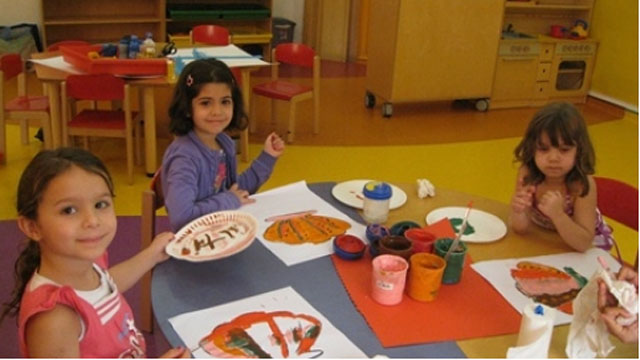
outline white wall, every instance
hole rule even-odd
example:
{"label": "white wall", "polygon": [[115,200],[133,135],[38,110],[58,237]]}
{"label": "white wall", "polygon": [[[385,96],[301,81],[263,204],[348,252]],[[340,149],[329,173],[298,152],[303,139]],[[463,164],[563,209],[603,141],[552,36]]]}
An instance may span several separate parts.
{"label": "white wall", "polygon": [[3,9],[0,13],[0,25],[5,26],[9,26],[21,23],[37,23],[40,30],[42,23],[42,14],[39,0],[0,0],[0,9]]}
{"label": "white wall", "polygon": [[302,36],[304,13],[304,0],[273,0],[272,5],[272,16],[285,18],[296,23],[294,30],[294,42],[302,42]]}

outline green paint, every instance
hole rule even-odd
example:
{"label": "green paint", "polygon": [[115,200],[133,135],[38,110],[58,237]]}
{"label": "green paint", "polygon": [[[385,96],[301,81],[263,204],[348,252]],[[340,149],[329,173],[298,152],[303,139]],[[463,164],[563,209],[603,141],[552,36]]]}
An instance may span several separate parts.
{"label": "green paint", "polygon": [[[462,224],[463,220],[462,218],[451,218],[450,221],[451,225],[453,226],[456,233],[460,231],[460,228]],[[470,235],[476,232],[473,226],[468,222],[467,223],[466,228],[463,234],[464,235]]]}
{"label": "green paint", "polygon": [[574,270],[573,268],[569,267],[563,267],[563,269],[577,281],[578,285],[582,288],[587,284],[588,280],[588,279],[584,277]]}

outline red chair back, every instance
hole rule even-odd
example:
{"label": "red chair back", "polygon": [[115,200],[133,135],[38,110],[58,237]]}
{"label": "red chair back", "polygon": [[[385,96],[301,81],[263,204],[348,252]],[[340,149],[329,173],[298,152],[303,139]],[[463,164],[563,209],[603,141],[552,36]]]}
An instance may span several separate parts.
{"label": "red chair back", "polygon": [[23,67],[22,60],[19,54],[9,53],[11,54],[5,54],[0,56],[0,69],[4,74],[4,81],[8,80],[18,75],[23,71]]}
{"label": "red chair back", "polygon": [[192,38],[193,42],[197,42],[202,43],[221,46],[229,44],[229,32],[227,28],[221,26],[215,25],[197,25],[192,30]]}
{"label": "red chair back", "polygon": [[90,43],[80,40],[64,40],[52,44],[47,47],[47,51],[51,52],[56,51],[58,51],[60,46],[63,45],[72,45],[70,46],[77,45],[87,46],[91,44]]}
{"label": "red chair back", "polygon": [[314,57],[316,54],[313,49],[303,44],[295,43],[285,43],[277,45],[275,50],[276,54],[276,61],[280,62],[309,68],[313,68]]}
{"label": "red chair back", "polygon": [[638,189],[628,184],[614,179],[599,177],[594,177],[597,188],[597,204],[602,214],[638,231]]}
{"label": "red chair back", "polygon": [[107,100],[107,101],[124,99],[124,87],[125,83],[123,79],[114,76],[110,74],[89,74],[85,75],[71,75],[66,78],[67,88],[67,95],[76,99],[97,101],[100,100]]}

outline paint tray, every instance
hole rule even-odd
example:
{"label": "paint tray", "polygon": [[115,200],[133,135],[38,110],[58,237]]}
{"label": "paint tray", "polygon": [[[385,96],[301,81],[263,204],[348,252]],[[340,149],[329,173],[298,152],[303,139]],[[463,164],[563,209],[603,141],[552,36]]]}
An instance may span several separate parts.
{"label": "paint tray", "polygon": [[88,56],[89,52],[93,51],[98,52],[101,50],[101,45],[92,45],[88,46],[60,46],[64,61],[89,74],[95,74],[106,73],[123,76],[129,76],[166,75],[166,59],[162,58],[154,59],[129,59],[101,58],[93,59]]}

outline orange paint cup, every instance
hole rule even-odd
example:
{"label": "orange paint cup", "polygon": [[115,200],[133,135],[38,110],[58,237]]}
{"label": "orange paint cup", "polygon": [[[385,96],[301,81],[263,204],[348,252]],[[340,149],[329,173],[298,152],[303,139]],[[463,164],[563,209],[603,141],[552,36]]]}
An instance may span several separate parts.
{"label": "orange paint cup", "polygon": [[442,258],[436,255],[428,253],[416,253],[410,257],[410,266],[407,285],[407,292],[409,296],[415,300],[423,302],[433,301],[436,297],[440,287],[442,277],[446,263]]}

